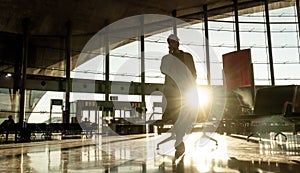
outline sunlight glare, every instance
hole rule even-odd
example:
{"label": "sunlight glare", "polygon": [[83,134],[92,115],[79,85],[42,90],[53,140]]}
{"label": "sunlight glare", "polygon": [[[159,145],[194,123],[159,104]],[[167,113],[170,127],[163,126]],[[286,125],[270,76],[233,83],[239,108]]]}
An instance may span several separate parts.
{"label": "sunlight glare", "polygon": [[190,91],[187,96],[188,101],[189,105],[195,107],[199,108],[200,107],[207,106],[207,105],[210,101],[210,97],[209,90],[207,89],[198,87],[197,89],[197,93],[193,92],[195,91]]}

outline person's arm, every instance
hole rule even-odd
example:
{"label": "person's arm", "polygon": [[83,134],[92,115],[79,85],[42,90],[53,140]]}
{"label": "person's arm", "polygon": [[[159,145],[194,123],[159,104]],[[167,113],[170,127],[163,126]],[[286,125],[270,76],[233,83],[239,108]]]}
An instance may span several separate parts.
{"label": "person's arm", "polygon": [[168,74],[169,74],[168,71],[170,67],[169,68],[170,64],[168,61],[168,56],[169,56],[171,55],[166,55],[162,57],[160,68],[161,73],[165,75]]}
{"label": "person's arm", "polygon": [[1,124],[1,126],[5,127],[6,125],[7,127],[7,120],[4,120]]}
{"label": "person's arm", "polygon": [[192,55],[188,53],[185,55],[187,55],[186,58],[187,56],[188,67],[193,76],[196,81],[197,77],[197,74],[194,61]]}

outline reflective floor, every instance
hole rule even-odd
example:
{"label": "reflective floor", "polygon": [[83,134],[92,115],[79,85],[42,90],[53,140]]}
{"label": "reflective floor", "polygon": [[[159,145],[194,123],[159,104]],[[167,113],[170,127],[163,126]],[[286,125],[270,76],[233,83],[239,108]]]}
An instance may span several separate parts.
{"label": "reflective floor", "polygon": [[231,136],[216,134],[208,134],[217,140],[218,144],[202,136],[201,132],[188,135],[184,140],[186,151],[184,156],[180,159],[174,161],[174,141],[170,141],[161,145],[157,149],[157,143],[168,137],[168,133],[160,135],[149,134],[137,135],[115,136],[95,136],[91,139],[84,138],[80,139],[55,140],[26,143],[6,144],[0,144],[0,172],[36,172],[40,173],[53,172],[87,172],[124,173],[128,172],[133,173],[145,172],[154,173],[184,172],[189,173],[234,173],[238,172],[245,173],[268,173],[272,172],[281,173],[300,173],[300,135],[296,135],[288,134],[288,139],[287,141],[280,135],[277,140],[272,140],[275,134],[270,134],[261,141],[253,137],[248,143],[243,136]]}

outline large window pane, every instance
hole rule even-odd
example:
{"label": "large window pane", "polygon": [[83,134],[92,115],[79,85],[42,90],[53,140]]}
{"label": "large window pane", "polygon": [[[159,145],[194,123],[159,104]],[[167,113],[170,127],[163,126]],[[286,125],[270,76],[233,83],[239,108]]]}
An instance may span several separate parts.
{"label": "large window pane", "polygon": [[41,75],[48,76],[64,77],[65,75],[65,51],[60,48],[61,45],[64,45],[64,38],[56,37],[44,37],[40,36],[42,37],[34,37],[30,38],[30,43],[28,56],[29,56],[27,64],[27,74]]}
{"label": "large window pane", "polygon": [[184,38],[183,42],[182,44],[186,47],[186,51],[192,54],[195,62],[195,65],[197,73],[197,83],[200,85],[207,85],[207,75],[206,60],[205,43],[204,24],[205,23],[198,23],[200,24],[196,24],[189,26],[180,29],[180,32],[188,33],[189,37]]}
{"label": "large window pane", "polygon": [[235,39],[235,30],[234,17],[234,13],[232,12],[233,13],[229,13],[225,14],[222,18],[215,19],[213,20],[209,20],[208,25],[209,33],[210,61],[211,85],[223,85],[223,73],[222,69],[223,69],[222,55],[236,50]]}
{"label": "large window pane", "polygon": [[[239,25],[240,29],[241,49],[251,49],[251,56],[253,65],[254,73],[254,79],[255,85],[270,85],[271,81],[270,80],[269,63],[269,59],[267,46],[267,39],[265,19],[265,14],[263,2],[260,6],[256,7],[251,10],[245,9],[239,11],[239,20],[240,24]],[[254,14],[253,11],[257,11]]]}
{"label": "large window pane", "polygon": [[109,77],[111,81],[128,81],[139,82],[141,81],[140,77],[141,71],[141,59],[140,55],[139,42],[137,41],[133,41],[133,42],[117,48],[113,49],[110,53],[110,77]]}
{"label": "large window pane", "polygon": [[167,38],[170,33],[171,35],[171,29],[170,31],[159,34],[153,35],[146,38],[145,39],[145,76],[145,82],[148,83],[164,83],[164,75],[161,73],[160,68],[161,61],[162,57],[168,53],[168,49]]}
{"label": "large window pane", "polygon": [[299,61],[299,40],[297,19],[296,14],[297,14],[296,10],[295,1],[288,1],[290,2],[285,2],[269,4],[270,7],[275,6],[278,8],[276,9],[270,10],[270,24],[271,32],[272,48],[274,65],[275,85],[300,84],[300,77],[299,70],[300,66]]}
{"label": "large window pane", "polygon": [[105,62],[105,56],[103,55],[99,55],[95,57],[82,63],[83,64],[78,64],[71,72],[71,78],[79,79],[83,79],[100,80],[104,80],[105,68],[104,66]]}

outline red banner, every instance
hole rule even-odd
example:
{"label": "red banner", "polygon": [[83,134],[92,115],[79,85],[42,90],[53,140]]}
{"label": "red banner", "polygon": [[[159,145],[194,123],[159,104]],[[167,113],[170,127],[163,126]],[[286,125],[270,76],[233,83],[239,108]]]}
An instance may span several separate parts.
{"label": "red banner", "polygon": [[240,87],[247,86],[251,86],[253,79],[251,64],[251,54],[250,49],[246,49],[244,50],[236,51],[228,53],[223,55],[223,68],[225,80],[226,84],[225,85],[228,91],[229,90],[234,89]]}

